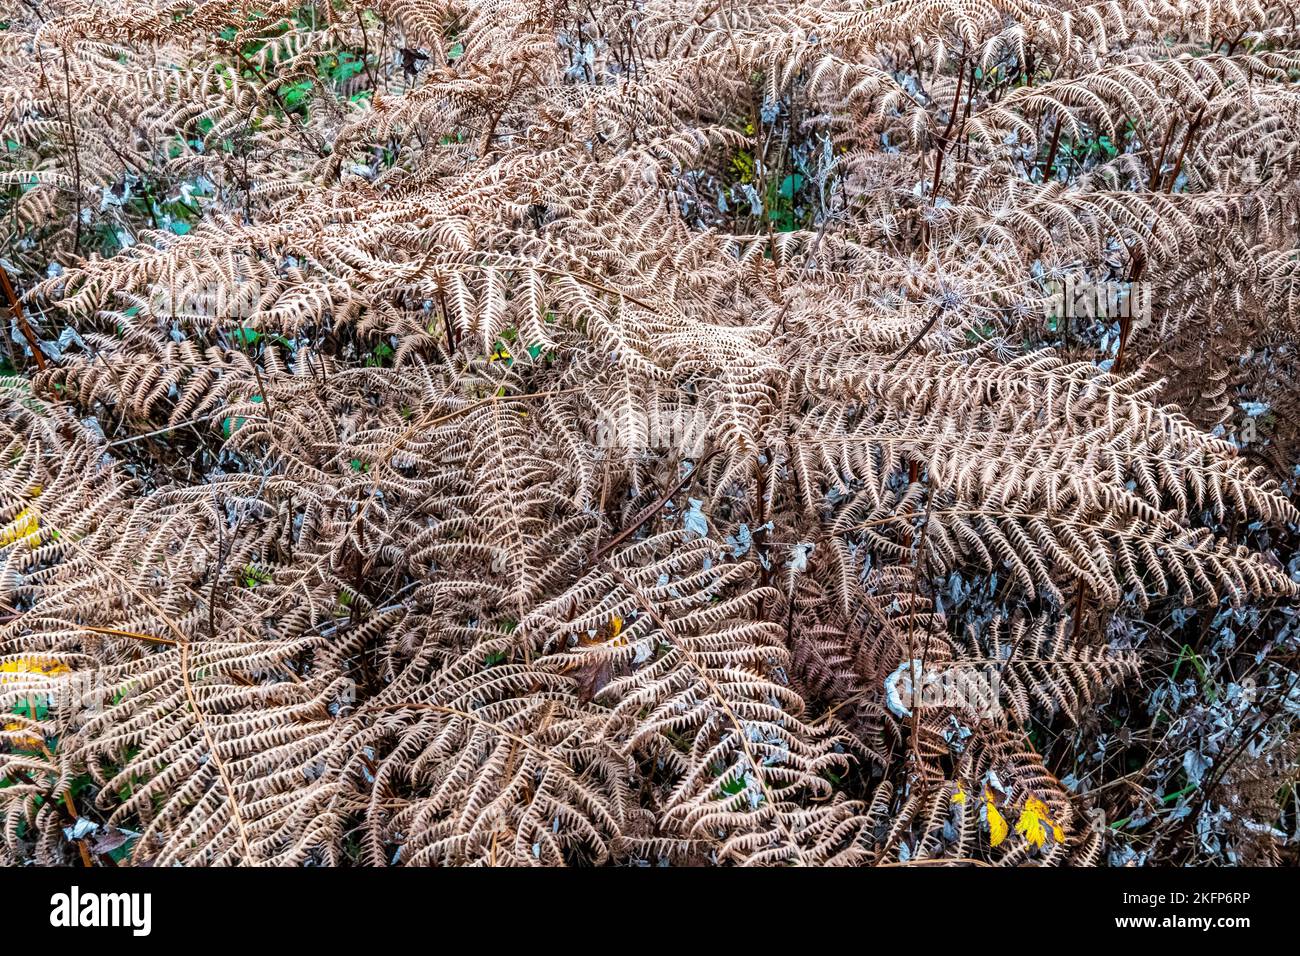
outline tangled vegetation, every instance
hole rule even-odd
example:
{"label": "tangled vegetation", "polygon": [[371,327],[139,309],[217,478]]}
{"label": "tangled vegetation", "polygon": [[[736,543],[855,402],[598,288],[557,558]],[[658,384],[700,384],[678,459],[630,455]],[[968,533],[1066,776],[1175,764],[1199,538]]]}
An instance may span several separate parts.
{"label": "tangled vegetation", "polygon": [[0,860],[9,864],[543,865],[1218,864],[1297,862],[1300,759],[1297,334],[1300,330],[1300,31],[1291,0],[757,0],[259,0],[4,0],[0,5],[0,258],[7,354],[0,382]]}

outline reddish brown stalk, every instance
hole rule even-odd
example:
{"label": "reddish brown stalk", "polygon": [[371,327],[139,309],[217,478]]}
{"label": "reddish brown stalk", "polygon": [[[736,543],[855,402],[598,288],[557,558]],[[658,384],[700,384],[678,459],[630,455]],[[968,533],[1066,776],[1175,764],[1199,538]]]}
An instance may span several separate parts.
{"label": "reddish brown stalk", "polygon": [[[1132,314],[1121,317],[1120,328],[1120,341],[1115,360],[1112,366],[1112,372],[1117,375],[1121,374],[1127,351],[1127,347],[1132,327]],[[1145,264],[1145,259],[1135,250],[1129,274],[1129,282],[1136,282],[1142,274]]]}
{"label": "reddish brown stalk", "polygon": [[1044,182],[1049,181],[1053,173],[1054,163],[1057,154],[1063,123],[1063,117],[1058,116],[1045,161],[1043,177]]}
{"label": "reddish brown stalk", "polygon": [[1164,191],[1167,193],[1171,193],[1181,172],[1182,166],[1187,152],[1196,135],[1197,131],[1204,116],[1205,108],[1202,107],[1190,125]]}
{"label": "reddish brown stalk", "polygon": [[1171,118],[1161,145],[1160,151],[1153,165],[1151,174],[1148,184],[1148,191],[1155,191],[1161,179],[1164,159],[1176,125],[1176,120]]}
{"label": "reddish brown stalk", "polygon": [[938,145],[933,177],[933,182],[930,194],[930,205],[934,205],[939,197],[941,174],[946,151],[949,144],[949,138],[955,126],[959,109],[965,76],[963,59],[957,69],[957,83],[949,113],[949,120]]}
{"label": "reddish brown stalk", "polygon": [[4,266],[0,263],[0,288],[13,315],[17,325],[33,354],[34,359],[39,370],[44,371],[46,367],[46,361],[40,348],[38,339],[26,318],[18,295]]}

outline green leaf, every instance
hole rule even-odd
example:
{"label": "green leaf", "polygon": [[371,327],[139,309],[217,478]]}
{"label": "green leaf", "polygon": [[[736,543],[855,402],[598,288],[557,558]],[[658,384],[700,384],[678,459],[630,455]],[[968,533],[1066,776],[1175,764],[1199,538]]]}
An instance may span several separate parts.
{"label": "green leaf", "polygon": [[263,570],[252,564],[248,564],[244,566],[242,573],[242,578],[244,586],[250,589],[254,589],[261,584],[268,583],[272,580],[272,575],[268,572]]}
{"label": "green leaf", "polygon": [[[36,720],[44,720],[48,714],[49,708],[47,700],[25,700],[17,703],[13,708],[11,712],[14,714]],[[35,703],[34,714],[30,709],[31,703]]]}
{"label": "green leaf", "polygon": [[318,67],[335,83],[345,82],[363,71],[365,66],[364,62],[353,53],[345,51],[335,56],[326,57],[318,62]]}
{"label": "green leaf", "polygon": [[745,150],[739,150],[731,160],[731,167],[740,183],[753,183],[756,176],[756,165],[753,155]]}
{"label": "green leaf", "polygon": [[745,790],[746,786],[744,779],[741,777],[729,779],[721,784],[722,791],[728,795],[735,795],[740,793]]}
{"label": "green leaf", "polygon": [[134,836],[129,836],[124,844],[117,848],[110,851],[108,855],[117,863],[121,863],[127,856],[132,845],[138,838]]}
{"label": "green leaf", "polygon": [[294,83],[281,87],[280,94],[281,99],[286,109],[291,109],[303,103],[309,96],[313,89],[312,83],[308,81]]}
{"label": "green leaf", "polygon": [[800,174],[795,173],[786,177],[781,183],[778,191],[780,196],[788,200],[792,200],[795,194],[802,186],[805,178]]}

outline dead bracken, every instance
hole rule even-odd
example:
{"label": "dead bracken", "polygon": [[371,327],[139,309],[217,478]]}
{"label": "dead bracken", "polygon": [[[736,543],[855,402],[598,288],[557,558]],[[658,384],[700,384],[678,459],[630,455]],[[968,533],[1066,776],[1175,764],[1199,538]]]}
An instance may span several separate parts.
{"label": "dead bracken", "polygon": [[186,3],[169,0],[14,0],[0,14],[0,364],[0,862],[13,865],[1159,865],[1297,863],[1300,418],[1299,28],[1290,2],[800,2],[429,0]]}

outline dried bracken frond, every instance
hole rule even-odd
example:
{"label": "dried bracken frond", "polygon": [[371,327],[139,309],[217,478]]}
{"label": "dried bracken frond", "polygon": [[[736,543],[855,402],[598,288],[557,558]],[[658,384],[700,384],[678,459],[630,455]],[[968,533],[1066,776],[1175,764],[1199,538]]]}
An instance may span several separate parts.
{"label": "dried bracken frond", "polygon": [[6,2],[0,26],[0,303],[9,331],[0,403],[0,861],[95,864],[84,827],[128,835],[113,852],[134,865],[1080,864],[1168,857],[1195,826],[1197,860],[1282,862],[1294,820],[1296,686],[1285,682],[1297,630],[1297,154],[1300,33],[1285,3],[902,1],[887,4],[383,0],[373,3]]}

